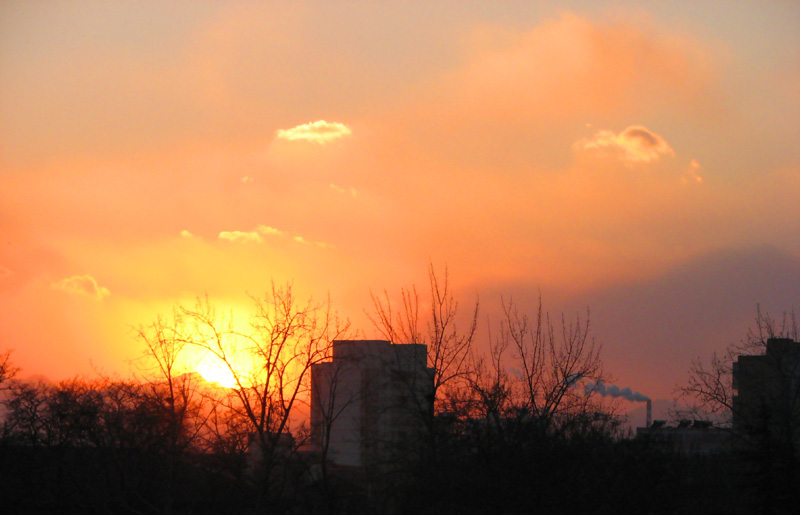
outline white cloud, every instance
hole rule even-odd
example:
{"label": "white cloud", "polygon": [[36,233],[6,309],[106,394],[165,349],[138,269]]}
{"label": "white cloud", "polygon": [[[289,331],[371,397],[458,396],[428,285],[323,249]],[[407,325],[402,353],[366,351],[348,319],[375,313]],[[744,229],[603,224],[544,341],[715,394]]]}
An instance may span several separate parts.
{"label": "white cloud", "polygon": [[223,231],[219,233],[219,239],[228,240],[226,241],[241,243],[260,243],[264,240],[259,233],[255,231],[244,232],[242,231]]}
{"label": "white cloud", "polygon": [[309,241],[299,235],[293,235],[285,231],[282,231],[273,227],[264,225],[259,225],[254,231],[224,231],[219,233],[219,238],[232,242],[243,243],[262,243],[264,240],[263,236],[273,237],[289,238],[296,243],[304,245],[314,245],[325,248],[329,248],[332,246],[322,242]]}
{"label": "white cloud", "polygon": [[318,121],[304,124],[288,129],[281,129],[276,132],[277,138],[293,141],[301,140],[310,141],[322,144],[350,135],[353,132],[344,124],[336,122],[327,122],[323,120]]}
{"label": "white cloud", "polygon": [[573,144],[573,150],[583,150],[595,152],[604,157],[615,157],[629,165],[637,163],[647,163],[655,161],[666,155],[674,156],[674,151],[666,141],[659,135],[642,126],[631,126],[618,134],[608,130],[601,130],[590,138],[585,138]]}
{"label": "white cloud", "polygon": [[219,239],[240,243],[262,243],[263,239],[262,235],[267,236],[281,236],[285,234],[284,232],[272,227],[264,225],[259,225],[255,230],[249,231],[224,231],[219,233]]}
{"label": "white cloud", "polygon": [[51,284],[52,288],[68,293],[89,296],[100,300],[111,294],[107,288],[99,286],[96,280],[89,275],[76,276],[76,275]]}

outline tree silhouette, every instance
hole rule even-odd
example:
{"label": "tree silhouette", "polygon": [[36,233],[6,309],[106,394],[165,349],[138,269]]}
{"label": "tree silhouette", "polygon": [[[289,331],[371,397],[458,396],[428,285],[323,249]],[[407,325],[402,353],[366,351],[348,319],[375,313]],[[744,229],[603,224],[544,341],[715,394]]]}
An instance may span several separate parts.
{"label": "tree silhouette", "polygon": [[203,397],[199,389],[197,376],[179,368],[181,355],[189,344],[185,332],[185,323],[183,315],[178,309],[174,309],[170,318],[160,316],[148,326],[140,326],[136,332],[143,345],[143,353],[138,363],[143,373],[142,382],[144,393],[158,410],[163,412],[167,425],[164,435],[166,439],[166,462],[165,509],[168,513],[172,507],[172,499],[180,464],[189,450],[199,450],[199,442],[208,414],[203,405]]}
{"label": "tree silhouette", "polygon": [[207,299],[199,299],[194,307],[180,309],[189,329],[186,341],[211,353],[230,374],[236,385],[218,399],[229,425],[243,436],[247,431],[251,456],[255,458],[259,497],[258,504],[263,505],[271,495],[279,493],[285,478],[275,476],[279,471],[277,467],[286,454],[294,450],[296,443],[291,432],[292,416],[298,405],[308,400],[310,366],[329,357],[333,340],[345,333],[349,323],[340,321],[331,311],[329,302],[317,303],[312,300],[297,302],[290,286],[273,286],[262,298],[253,298],[254,310],[247,330],[237,330],[231,316],[220,315]]}
{"label": "tree silhouette", "polygon": [[569,323],[563,314],[557,330],[549,314],[545,311],[540,297],[534,314],[522,313],[511,299],[503,302],[504,317],[499,334],[501,349],[510,348],[513,354],[510,360],[517,372],[511,375],[512,382],[510,399],[515,416],[541,436],[561,433],[574,429],[576,425],[597,414],[597,405],[576,386],[581,379],[603,380],[602,363],[600,357],[601,348],[589,335],[589,316],[583,322],[579,316]]}
{"label": "tree silhouette", "polygon": [[[433,265],[428,265],[429,297],[425,298],[423,305],[427,304],[431,310],[427,313],[420,314],[420,297],[415,286],[400,289],[401,306],[399,310],[394,310],[388,292],[384,291],[382,297],[372,294],[373,314],[368,315],[374,326],[387,340],[397,344],[415,343],[427,345],[427,362],[431,372],[431,399],[420,399],[415,395],[410,396],[414,404],[412,408],[424,423],[428,434],[428,450],[434,452],[438,448],[437,441],[436,412],[444,406],[446,389],[458,390],[473,372],[470,368],[470,350],[476,334],[479,305],[477,299],[469,311],[466,328],[459,327],[459,303],[452,293],[447,267],[442,274],[438,274]],[[419,385],[408,384],[409,392],[419,391]]]}
{"label": "tree silhouette", "polygon": [[9,388],[9,382],[12,381],[19,371],[19,368],[14,365],[11,359],[12,350],[7,350],[0,355],[0,391]]}

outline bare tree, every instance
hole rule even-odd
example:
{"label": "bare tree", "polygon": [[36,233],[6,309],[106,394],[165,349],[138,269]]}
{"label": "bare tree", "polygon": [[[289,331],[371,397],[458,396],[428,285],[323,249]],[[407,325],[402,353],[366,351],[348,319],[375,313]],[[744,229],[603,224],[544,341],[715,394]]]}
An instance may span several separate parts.
{"label": "bare tree", "polygon": [[578,418],[582,418],[593,404],[576,385],[583,378],[598,380],[603,379],[602,363],[600,357],[601,346],[596,344],[589,336],[589,319],[583,322],[579,316],[569,322],[562,314],[558,331],[549,314],[544,311],[540,297],[536,311],[531,315],[521,312],[512,300],[503,301],[504,317],[500,332],[501,348],[510,347],[516,352],[511,361],[515,365],[516,373],[512,375],[511,402],[518,417],[530,419],[539,433],[545,435],[564,430]]}
{"label": "bare tree", "polygon": [[490,440],[498,439],[501,443],[504,439],[503,421],[509,414],[512,398],[512,385],[511,378],[505,365],[505,356],[508,349],[509,342],[507,338],[494,338],[490,325],[488,332],[489,352],[488,356],[473,354],[473,372],[469,377],[469,387],[466,394],[466,398],[461,399],[460,404],[465,407],[460,417],[483,421]]}
{"label": "bare tree", "polygon": [[11,383],[9,395],[3,403],[7,411],[3,425],[3,431],[4,437],[13,441],[18,441],[35,448],[45,443],[46,411],[47,406],[46,391],[49,386],[42,382],[36,384],[21,381]]}
{"label": "bare tree", "polygon": [[15,366],[11,360],[11,350],[7,350],[0,354],[0,390],[7,389],[11,380],[13,380],[19,371],[19,368]]}
{"label": "bare tree", "polygon": [[291,451],[294,444],[291,432],[292,416],[298,405],[308,400],[309,376],[311,365],[329,357],[332,342],[347,330],[348,323],[340,321],[331,311],[329,302],[317,303],[310,299],[303,303],[298,302],[293,294],[291,285],[280,287],[273,284],[271,290],[262,298],[253,298],[255,311],[250,320],[248,330],[237,330],[231,316],[220,315],[207,300],[200,299],[194,307],[181,309],[190,328],[188,342],[209,352],[229,373],[235,384],[220,401],[229,421],[241,429],[246,428],[251,439],[250,454],[257,458],[262,484],[259,493],[269,495],[270,480],[276,465],[283,453]]}
{"label": "bare tree", "polygon": [[170,318],[158,316],[156,320],[148,326],[140,326],[136,333],[143,346],[143,353],[138,362],[144,375],[142,379],[142,392],[159,411],[163,411],[168,426],[165,436],[167,440],[166,455],[166,488],[165,511],[170,512],[172,508],[172,496],[177,478],[178,465],[189,449],[198,448],[198,443],[208,410],[204,408],[203,394],[199,390],[196,374],[188,373],[181,365],[180,360],[189,342],[186,337],[186,329],[184,317],[180,310],[175,308]]}
{"label": "bare tree", "polygon": [[[375,327],[386,339],[394,343],[414,343],[427,345],[427,357],[428,365],[433,371],[433,379],[432,391],[434,403],[430,408],[436,410],[435,403],[443,400],[441,393],[449,385],[466,378],[469,374],[469,352],[476,333],[479,304],[477,299],[470,311],[471,315],[465,329],[459,328],[459,303],[452,294],[447,267],[442,275],[438,274],[431,263],[428,268],[429,289],[430,295],[423,301],[431,307],[429,313],[420,315],[420,297],[415,286],[401,289],[401,309],[394,312],[388,292],[384,291],[382,298],[372,294],[374,313],[368,316]],[[432,420],[435,412],[426,408],[425,419],[429,424]]]}
{"label": "bare tree", "polygon": [[199,388],[197,375],[187,370],[180,360],[188,344],[185,321],[182,313],[176,307],[170,319],[160,316],[150,326],[140,326],[136,332],[144,347],[142,356],[138,362],[144,374],[142,382],[146,386],[154,400],[165,409],[170,426],[168,437],[172,446],[177,450],[183,450],[192,446],[196,440],[204,421],[202,410],[203,395]]}

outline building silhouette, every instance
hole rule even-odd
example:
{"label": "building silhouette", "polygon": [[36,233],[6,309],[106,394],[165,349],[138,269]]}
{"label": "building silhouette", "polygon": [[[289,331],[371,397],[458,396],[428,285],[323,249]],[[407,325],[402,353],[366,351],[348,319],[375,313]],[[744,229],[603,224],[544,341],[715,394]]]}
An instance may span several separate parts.
{"label": "building silhouette", "polygon": [[733,430],[740,434],[784,442],[800,440],[800,343],[788,338],[768,338],[766,346],[766,352],[762,355],[741,355],[733,365],[733,387],[736,392],[733,402]]}
{"label": "building silhouette", "polygon": [[427,367],[427,346],[419,344],[396,344],[383,340],[339,340],[333,342],[333,355],[331,361],[313,365],[311,371],[312,394],[311,405],[312,447],[332,464],[343,467],[370,468],[389,464],[399,456],[406,456],[418,449],[424,434],[424,417],[433,411],[433,370]]}
{"label": "building silhouette", "polygon": [[715,426],[710,421],[694,420],[682,420],[673,426],[668,426],[665,420],[655,420],[646,427],[637,427],[636,432],[636,438],[641,441],[645,441],[658,446],[662,449],[672,451],[686,455],[719,455],[730,451],[732,440],[729,430]]}

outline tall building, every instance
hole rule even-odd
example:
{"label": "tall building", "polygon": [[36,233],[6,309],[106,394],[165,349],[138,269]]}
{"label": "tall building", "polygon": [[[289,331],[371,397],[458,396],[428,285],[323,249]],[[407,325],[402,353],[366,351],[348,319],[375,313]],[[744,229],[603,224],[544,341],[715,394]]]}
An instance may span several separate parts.
{"label": "tall building", "polygon": [[733,365],[733,387],[736,392],[733,402],[733,429],[742,434],[759,438],[768,438],[774,441],[800,441],[800,343],[788,338],[770,338],[767,342],[765,355],[741,355]]}
{"label": "tall building", "polygon": [[374,467],[391,462],[397,455],[411,452],[420,445],[424,434],[424,417],[433,410],[433,370],[427,367],[427,346],[419,344],[395,344],[382,340],[340,340],[333,343],[333,356],[331,361],[313,365],[311,371],[312,392],[311,407],[312,445],[318,452],[327,451],[327,459],[333,464],[350,467]]}

